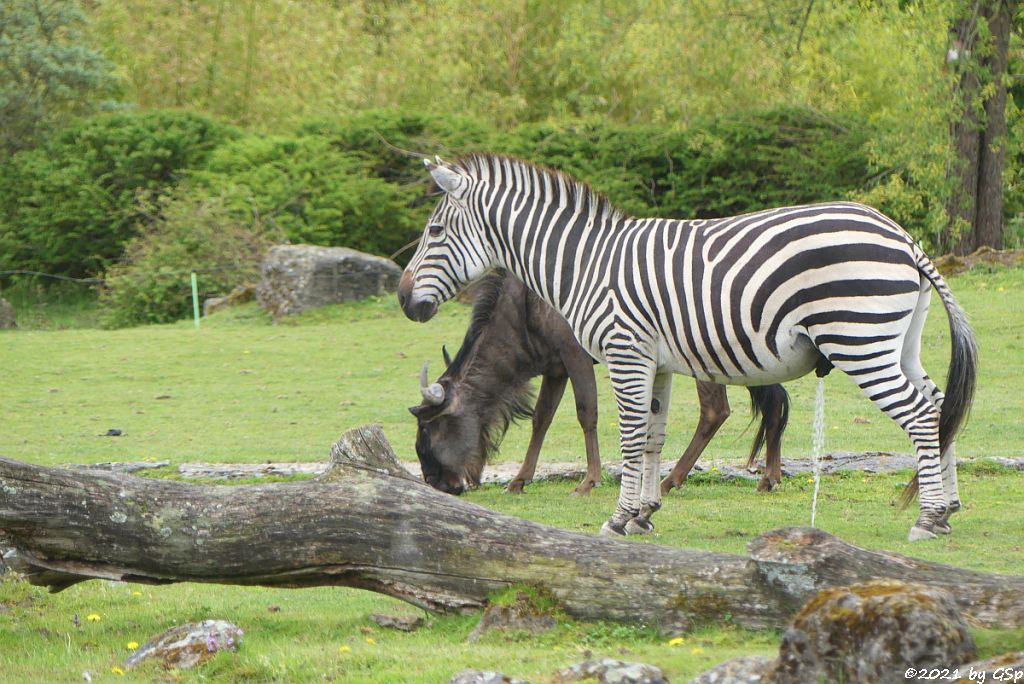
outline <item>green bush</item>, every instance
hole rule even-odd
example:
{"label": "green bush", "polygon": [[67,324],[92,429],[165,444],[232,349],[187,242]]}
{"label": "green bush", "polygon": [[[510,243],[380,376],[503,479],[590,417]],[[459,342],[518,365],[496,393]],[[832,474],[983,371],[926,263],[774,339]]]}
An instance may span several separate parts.
{"label": "green bush", "polygon": [[821,116],[807,110],[781,109],[731,115],[703,121],[681,132],[651,125],[627,126],[590,121],[562,124],[532,124],[518,128],[501,142],[506,151],[535,162],[555,167],[585,180],[627,212],[639,215],[697,218],[728,216],[771,207],[848,198],[868,181],[870,173],[865,147],[869,130],[858,122]]}
{"label": "green bush", "polygon": [[122,261],[108,269],[105,287],[100,296],[104,326],[119,327],[148,323],[164,323],[187,317],[191,312],[191,293],[190,272],[197,271],[200,298],[226,294],[236,285],[258,281],[261,257],[277,236],[267,231],[257,214],[241,221],[220,196],[205,196],[190,188],[181,188],[176,194],[158,199],[145,231],[128,241]]}
{"label": "green bush", "polygon": [[0,172],[0,270],[28,269],[72,276],[95,275],[121,256],[126,241],[135,235],[141,201],[150,201],[176,184],[184,170],[201,166],[215,146],[237,134],[234,130],[204,117],[184,112],[152,112],[141,114],[122,114],[93,117],[65,129],[45,146],[13,155]]}
{"label": "green bush", "polygon": [[192,174],[194,182],[212,192],[223,192],[236,216],[256,211],[264,221],[277,227],[289,241],[325,245],[340,245],[387,256],[410,240],[420,229],[420,221],[410,207],[418,192],[415,188],[399,186],[374,176],[369,160],[340,150],[326,137],[310,135],[295,138],[251,135],[225,144],[214,152],[205,168]]}

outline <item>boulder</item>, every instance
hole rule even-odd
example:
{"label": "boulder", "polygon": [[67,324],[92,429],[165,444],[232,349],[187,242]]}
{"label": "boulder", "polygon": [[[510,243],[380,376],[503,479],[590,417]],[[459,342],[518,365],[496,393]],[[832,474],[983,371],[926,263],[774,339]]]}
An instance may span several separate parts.
{"label": "boulder", "polygon": [[12,329],[17,328],[16,315],[13,306],[6,300],[0,296],[0,329]]}
{"label": "boulder", "polygon": [[689,684],[758,684],[763,681],[764,676],[775,666],[775,660],[767,656],[754,655],[734,658],[723,663],[705,672],[690,680]]}
{"label": "boulder", "polygon": [[129,670],[144,661],[154,659],[158,661],[166,668],[187,669],[202,663],[211,658],[219,651],[235,651],[240,644],[243,633],[242,629],[231,623],[221,620],[206,620],[201,622],[186,624],[174,627],[153,638],[133,653],[124,663]]}
{"label": "boulder", "polygon": [[806,604],[784,633],[777,663],[762,681],[782,684],[827,681],[862,682],[905,682],[907,668],[948,668],[971,661],[976,655],[976,649],[967,624],[951,597],[943,591],[916,584],[891,580],[881,580],[824,590]]}
{"label": "boulder", "polygon": [[346,248],[302,245],[279,245],[271,248],[261,266],[261,280],[256,290],[257,300],[275,319],[315,307],[378,295],[396,291],[402,271],[395,263],[387,259]]}
{"label": "boulder", "polygon": [[668,684],[668,680],[664,676],[660,668],[642,663],[628,662],[610,658],[603,658],[590,660],[565,668],[559,672],[555,681],[562,683],[573,682],[585,680],[595,680],[600,684]]}
{"label": "boulder", "polygon": [[495,671],[483,671],[472,668],[468,668],[457,673],[449,680],[449,684],[531,684],[527,681],[513,678],[503,673]]}
{"label": "boulder", "polygon": [[202,316],[208,316],[219,311],[252,301],[256,295],[256,286],[251,284],[244,284],[236,287],[228,294],[224,296],[208,298],[203,301],[202,308]]}
{"label": "boulder", "polygon": [[539,634],[556,627],[556,622],[550,611],[537,607],[533,599],[523,592],[519,592],[511,604],[492,604],[487,606],[483,612],[477,625],[468,637],[468,641],[475,641],[489,631],[496,630],[504,632],[518,631],[533,634]]}

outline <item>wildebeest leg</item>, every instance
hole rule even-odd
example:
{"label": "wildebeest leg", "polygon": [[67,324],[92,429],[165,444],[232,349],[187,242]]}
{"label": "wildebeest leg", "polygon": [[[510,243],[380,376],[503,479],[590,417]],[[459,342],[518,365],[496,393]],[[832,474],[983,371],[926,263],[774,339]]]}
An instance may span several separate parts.
{"label": "wildebeest leg", "polygon": [[788,419],[789,404],[788,395],[782,385],[775,385],[749,388],[755,416],[760,416],[761,422],[748,461],[748,468],[754,468],[761,445],[766,445],[765,473],[757,486],[758,491],[770,491],[781,482],[781,441]]}
{"label": "wildebeest leg", "polygon": [[538,457],[546,434],[563,395],[568,378],[564,375],[558,376],[544,375],[533,415],[532,426],[532,433],[526,456],[517,475],[506,487],[506,491],[513,493],[522,493],[525,485],[532,481],[535,471]]}
{"label": "wildebeest leg", "polygon": [[715,434],[730,414],[730,410],[725,385],[696,380],[696,386],[700,407],[700,418],[694,434],[689,444],[671,472],[661,483],[662,496],[681,485],[699,457]]}
{"label": "wildebeest leg", "polygon": [[572,383],[576,406],[577,419],[584,433],[587,464],[587,473],[585,477],[574,490],[575,495],[588,495],[592,488],[601,484],[602,471],[597,431],[597,410],[598,400],[593,358],[581,350],[576,354],[563,354],[562,359]]}

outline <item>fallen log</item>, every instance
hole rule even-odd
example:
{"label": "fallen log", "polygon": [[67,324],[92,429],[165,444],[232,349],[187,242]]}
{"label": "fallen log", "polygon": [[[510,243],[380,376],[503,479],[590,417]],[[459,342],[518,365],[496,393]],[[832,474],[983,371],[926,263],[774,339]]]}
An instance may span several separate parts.
{"label": "fallen log", "polygon": [[981,625],[1024,626],[1024,578],[981,573],[854,547],[816,529],[792,528],[766,533],[751,543],[749,557],[581,535],[497,513],[430,488],[401,468],[381,430],[374,426],[348,431],[332,449],[330,469],[319,478],[298,482],[236,486],[199,485],[109,473],[46,468],[0,458],[0,544],[6,564],[24,574],[29,582],[56,591],[92,578],[147,583],[200,582],[281,587],[348,586],[383,593],[440,613],[482,608],[491,593],[516,584],[531,585],[551,595],[570,616],[642,622],[676,630],[696,623],[726,618],[748,628],[781,627],[802,604],[822,588],[884,578],[897,578],[956,590],[954,598],[966,614]]}

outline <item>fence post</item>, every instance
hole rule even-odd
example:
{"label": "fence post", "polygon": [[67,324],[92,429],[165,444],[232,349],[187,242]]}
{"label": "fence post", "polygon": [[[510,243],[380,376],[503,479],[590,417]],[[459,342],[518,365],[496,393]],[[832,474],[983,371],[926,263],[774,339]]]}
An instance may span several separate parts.
{"label": "fence post", "polygon": [[197,278],[196,272],[193,270],[191,273],[191,285],[193,309],[194,321],[195,328],[199,330],[200,324],[200,318],[198,297]]}

